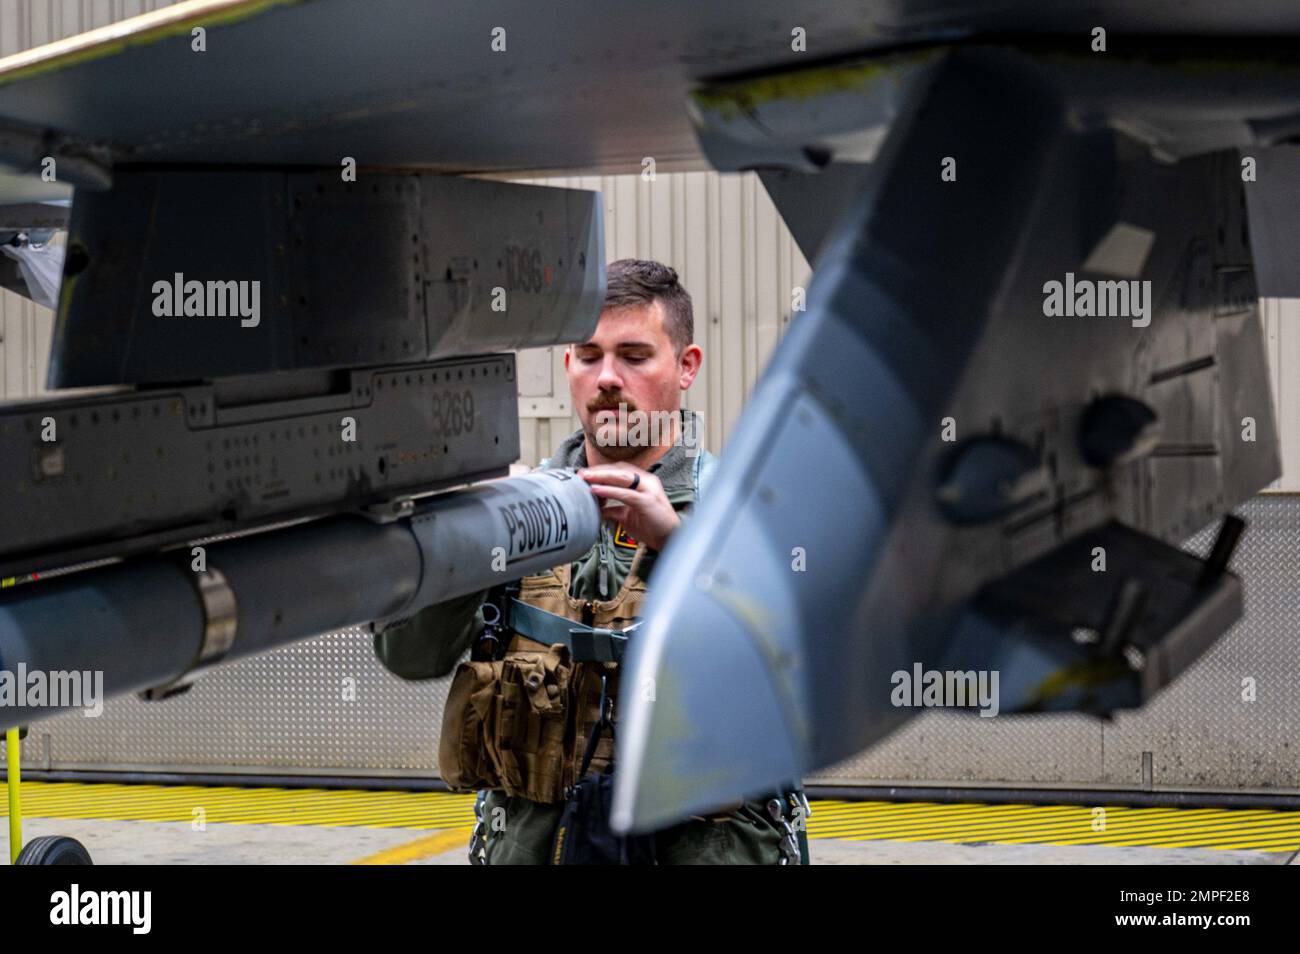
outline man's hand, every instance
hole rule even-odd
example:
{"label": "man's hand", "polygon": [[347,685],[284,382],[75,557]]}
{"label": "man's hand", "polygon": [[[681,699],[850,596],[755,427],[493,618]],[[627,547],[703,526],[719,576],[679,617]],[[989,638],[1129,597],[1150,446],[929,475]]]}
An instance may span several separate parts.
{"label": "man's hand", "polygon": [[578,475],[588,482],[593,493],[603,500],[612,500],[618,503],[602,510],[602,517],[621,524],[633,538],[656,550],[662,550],[671,534],[681,522],[666,495],[659,479],[653,474],[624,462],[579,469]]}

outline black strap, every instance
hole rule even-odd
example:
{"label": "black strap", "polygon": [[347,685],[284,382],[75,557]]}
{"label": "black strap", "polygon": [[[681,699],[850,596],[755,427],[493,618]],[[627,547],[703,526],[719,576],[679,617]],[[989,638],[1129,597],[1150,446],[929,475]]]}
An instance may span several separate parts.
{"label": "black strap", "polygon": [[[588,738],[579,775],[580,778],[586,775],[593,757],[603,729],[607,723],[603,716],[594,724]],[[611,739],[615,736],[612,722],[608,723]]]}
{"label": "black strap", "polygon": [[603,728],[608,727],[611,739],[614,739],[614,725],[610,715],[609,707],[611,700],[608,694],[608,677],[607,673],[601,673],[601,691],[599,703],[599,718],[593,726],[589,735],[580,771],[578,778],[585,777],[587,773]]}

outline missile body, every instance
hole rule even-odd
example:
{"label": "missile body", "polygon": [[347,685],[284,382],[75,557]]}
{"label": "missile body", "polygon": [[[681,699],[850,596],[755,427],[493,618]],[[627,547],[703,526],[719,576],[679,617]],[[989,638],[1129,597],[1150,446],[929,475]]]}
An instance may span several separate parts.
{"label": "missile body", "polygon": [[[318,634],[371,621],[407,615],[423,607],[574,560],[591,548],[599,531],[599,504],[587,485],[571,471],[551,470],[474,486],[417,502],[407,514],[385,521],[358,515],[341,516],[206,545],[200,558],[190,547],[16,587],[0,600],[0,681],[0,729],[25,724],[83,703],[55,697],[54,687],[70,682],[69,673],[101,673],[104,696],[144,690],[156,698],[183,689],[204,669]],[[38,706],[14,685],[20,670],[28,680],[44,679],[48,690]]]}

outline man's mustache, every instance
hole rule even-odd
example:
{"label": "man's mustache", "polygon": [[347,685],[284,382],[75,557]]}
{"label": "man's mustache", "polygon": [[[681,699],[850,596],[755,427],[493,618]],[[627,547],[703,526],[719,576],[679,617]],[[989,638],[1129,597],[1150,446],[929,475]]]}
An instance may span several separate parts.
{"label": "man's mustache", "polygon": [[617,395],[616,397],[598,397],[588,402],[587,408],[590,413],[594,413],[605,410],[612,410],[616,411],[622,406],[626,406],[627,413],[631,413],[637,410],[636,405],[631,400]]}

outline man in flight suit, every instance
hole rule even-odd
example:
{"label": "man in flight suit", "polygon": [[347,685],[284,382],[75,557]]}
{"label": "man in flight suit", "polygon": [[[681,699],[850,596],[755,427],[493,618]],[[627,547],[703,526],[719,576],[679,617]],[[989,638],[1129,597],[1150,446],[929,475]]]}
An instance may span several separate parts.
{"label": "man in flight suit", "polygon": [[[582,424],[540,467],[575,468],[605,506],[600,536],[593,548],[575,563],[524,580],[518,601],[579,622],[605,627],[634,618],[659,553],[687,515],[716,461],[698,445],[701,425],[694,412],[680,408],[681,393],[690,387],[700,368],[703,351],[693,342],[692,302],[673,269],[655,262],[626,259],[608,265],[606,295],[597,329],[590,339],[566,349],[564,360],[571,393]],[[659,863],[736,863],[777,864],[781,861],[783,827],[769,817],[766,800],[757,800],[705,817],[695,816],[652,836]],[[429,607],[375,637],[376,654],[387,668],[408,680],[445,676],[483,630],[483,592]],[[544,803],[491,790],[482,803],[486,863],[550,864],[564,802]],[[603,738],[596,760],[612,761],[613,743]],[[579,723],[573,734],[584,740],[590,724]],[[597,663],[612,673],[618,668],[613,663]]]}

